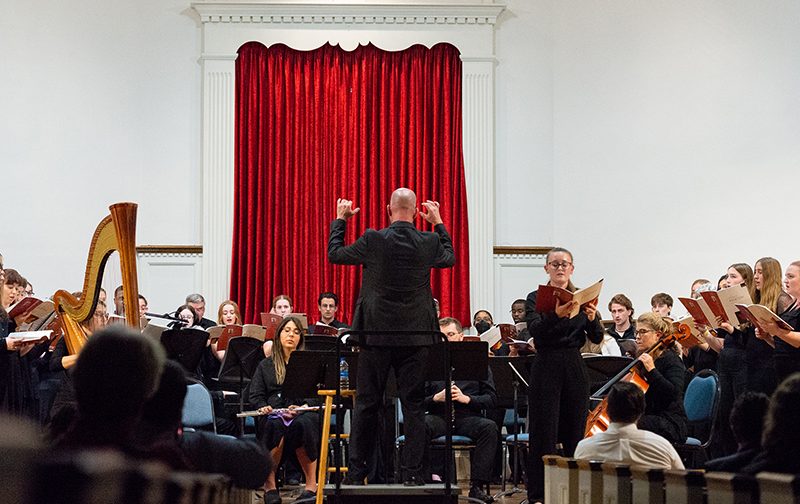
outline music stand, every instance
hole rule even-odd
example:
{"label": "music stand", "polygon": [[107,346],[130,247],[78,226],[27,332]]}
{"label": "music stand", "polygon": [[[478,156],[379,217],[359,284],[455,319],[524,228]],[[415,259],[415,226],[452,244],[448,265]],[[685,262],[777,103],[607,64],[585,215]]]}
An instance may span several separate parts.
{"label": "music stand", "polygon": [[187,371],[195,375],[208,341],[209,335],[205,330],[186,328],[188,329],[169,329],[162,332],[160,337],[160,341],[166,352],[168,358],[177,362]]}
{"label": "music stand", "polygon": [[[227,350],[218,374],[218,381],[223,382],[234,383],[239,382],[239,404],[240,412],[244,411],[244,393],[245,381],[250,381],[259,363],[265,358],[263,350],[263,342],[255,338],[242,336],[229,339]],[[244,417],[240,421],[240,430],[244,433]]]}
{"label": "music stand", "polygon": [[603,355],[590,355],[582,357],[588,371],[590,387],[590,397],[594,399],[593,395],[606,383],[620,372],[632,362],[632,359],[628,357]]}
{"label": "music stand", "polygon": [[335,352],[338,338],[334,336],[320,335],[306,335],[304,339],[304,351],[326,351]]}
{"label": "music stand", "polygon": [[[519,445],[518,441],[519,419],[518,411],[520,403],[519,398],[519,390],[521,386],[528,388],[529,384],[524,380],[524,376],[530,376],[530,367],[536,357],[534,354],[529,356],[510,357],[506,356],[489,358],[489,365],[492,370],[498,401],[498,405],[506,405],[510,398],[513,411],[513,418],[514,430],[513,434],[514,450],[514,466],[513,471],[514,485],[511,489],[502,491],[493,497],[496,499],[525,491],[517,487],[519,471]],[[505,487],[505,480],[502,485]]]}

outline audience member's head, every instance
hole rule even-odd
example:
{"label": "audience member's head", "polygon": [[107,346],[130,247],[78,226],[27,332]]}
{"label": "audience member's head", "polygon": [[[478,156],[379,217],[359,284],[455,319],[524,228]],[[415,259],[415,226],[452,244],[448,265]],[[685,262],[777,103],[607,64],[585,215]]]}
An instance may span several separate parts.
{"label": "audience member's head", "polygon": [[187,385],[184,370],[179,364],[171,360],[166,360],[157,390],[144,405],[142,411],[142,422],[155,431],[165,431],[170,430],[174,433],[181,426],[183,405],[187,390]]}
{"label": "audience member's head", "polygon": [[612,387],[608,394],[607,409],[609,418],[612,422],[625,423],[636,423],[645,410],[645,397],[640,387],[632,383],[626,382],[619,382]]}
{"label": "audience member's head", "polygon": [[439,323],[440,331],[445,334],[448,340],[452,342],[463,341],[463,328],[461,324],[457,319],[450,317],[440,318]]}
{"label": "audience member's head", "polygon": [[205,311],[205,307],[206,303],[204,298],[201,294],[197,293],[188,294],[185,300],[185,304],[189,305],[195,310],[197,317],[195,321],[196,324],[199,324],[200,320],[204,317]]}
{"label": "audience member's head", "polygon": [[769,406],[769,399],[765,394],[749,391],[740,395],[735,401],[729,418],[732,431],[740,449],[748,449],[761,447],[761,437],[764,430],[765,415]]}
{"label": "audience member's head", "polygon": [[661,292],[654,295],[651,299],[651,303],[652,311],[661,315],[662,316],[670,316],[671,309],[673,305],[673,298],[669,294]]}
{"label": "audience member's head", "polygon": [[291,298],[285,294],[281,294],[274,297],[272,301],[271,309],[271,313],[284,317],[285,317],[292,313],[293,309],[292,302]]}
{"label": "audience member's head", "polygon": [[519,323],[525,321],[525,299],[516,299],[511,306],[511,313],[514,323]]}
{"label": "audience member's head", "polygon": [[67,444],[75,446],[110,446],[125,447],[140,417],[143,405],[156,391],[165,360],[164,351],[156,342],[123,325],[113,325],[100,330],[90,338],[80,353],[73,374],[73,379],[78,410],[78,420],[67,436]]}
{"label": "audience member's head", "polygon": [[217,325],[227,325],[242,324],[240,309],[237,303],[231,300],[226,300],[221,303],[218,309]]}
{"label": "audience member's head", "polygon": [[781,383],[771,397],[770,404],[767,412],[762,440],[762,446],[768,457],[773,462],[786,462],[793,461],[793,467],[797,467],[797,455],[800,451],[800,411],[800,373],[795,373]]}
{"label": "audience member's head", "polygon": [[339,303],[339,298],[334,292],[322,292],[318,298],[318,308],[320,313],[321,321],[327,324],[331,323],[335,318]]}

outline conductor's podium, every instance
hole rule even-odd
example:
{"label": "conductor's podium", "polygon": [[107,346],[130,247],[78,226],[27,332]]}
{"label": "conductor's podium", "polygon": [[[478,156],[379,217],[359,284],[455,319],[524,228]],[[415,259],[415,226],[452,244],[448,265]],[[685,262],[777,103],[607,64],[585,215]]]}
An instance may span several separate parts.
{"label": "conductor's podium", "polygon": [[[341,486],[338,493],[339,499],[334,502],[358,504],[393,504],[399,502],[425,504],[440,504],[445,502],[445,484],[440,484],[408,487],[401,484],[383,484],[379,485],[363,485],[359,486],[351,485]],[[331,484],[324,484],[327,479],[327,474],[335,472],[337,467],[328,467],[328,457],[331,434],[331,416],[334,409],[333,402],[336,394],[336,390],[319,390],[317,394],[325,398],[323,413],[321,441],[318,464],[318,486],[315,504],[322,504],[324,497],[329,495],[328,502],[334,501],[333,497],[336,492],[335,485]],[[446,502],[457,503],[460,490],[457,486],[452,486]],[[351,397],[355,403],[356,397],[356,391],[347,389],[340,391],[341,398]],[[342,439],[348,438],[349,434],[339,434]],[[341,472],[347,472],[347,467],[340,467]]]}

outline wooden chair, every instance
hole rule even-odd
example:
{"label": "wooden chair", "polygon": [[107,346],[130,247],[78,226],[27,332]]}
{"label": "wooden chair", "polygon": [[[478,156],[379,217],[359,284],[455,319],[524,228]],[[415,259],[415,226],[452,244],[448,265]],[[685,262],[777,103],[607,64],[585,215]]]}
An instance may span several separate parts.
{"label": "wooden chair", "polygon": [[606,504],[632,504],[632,482],[630,466],[626,464],[607,462],[601,465],[603,476],[603,502]]}
{"label": "wooden chair", "polygon": [[750,475],[737,474],[724,472],[710,472],[705,474],[707,500],[707,504],[759,504],[759,492],[758,483],[755,477]]}
{"label": "wooden chair", "polygon": [[632,484],[632,499],[634,503],[665,504],[664,479],[664,470],[656,468],[639,466],[631,466]]}
{"label": "wooden chair", "polygon": [[760,502],[763,504],[796,504],[800,503],[800,476],[791,474],[787,474],[766,472],[756,474],[759,488]]}
{"label": "wooden chair", "polygon": [[704,471],[698,470],[666,470],[664,473],[665,491],[665,500],[667,504],[705,504],[705,482]]}
{"label": "wooden chair", "polygon": [[581,504],[603,504],[603,482],[602,461],[590,460],[578,460],[577,463],[579,471],[578,484],[579,497],[577,501]]}

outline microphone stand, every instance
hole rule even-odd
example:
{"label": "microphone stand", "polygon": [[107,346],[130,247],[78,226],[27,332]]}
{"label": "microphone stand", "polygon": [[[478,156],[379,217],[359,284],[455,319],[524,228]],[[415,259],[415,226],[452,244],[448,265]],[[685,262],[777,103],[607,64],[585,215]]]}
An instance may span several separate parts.
{"label": "microphone stand", "polygon": [[513,418],[514,430],[513,435],[514,457],[513,477],[514,481],[514,486],[510,489],[499,493],[494,496],[495,501],[499,498],[525,492],[525,491],[517,486],[519,479],[519,449],[518,434],[519,430],[518,401],[518,392],[520,383],[524,383],[527,388],[529,385],[511,362],[508,362],[509,367],[512,369],[514,376],[512,383],[513,391]]}

